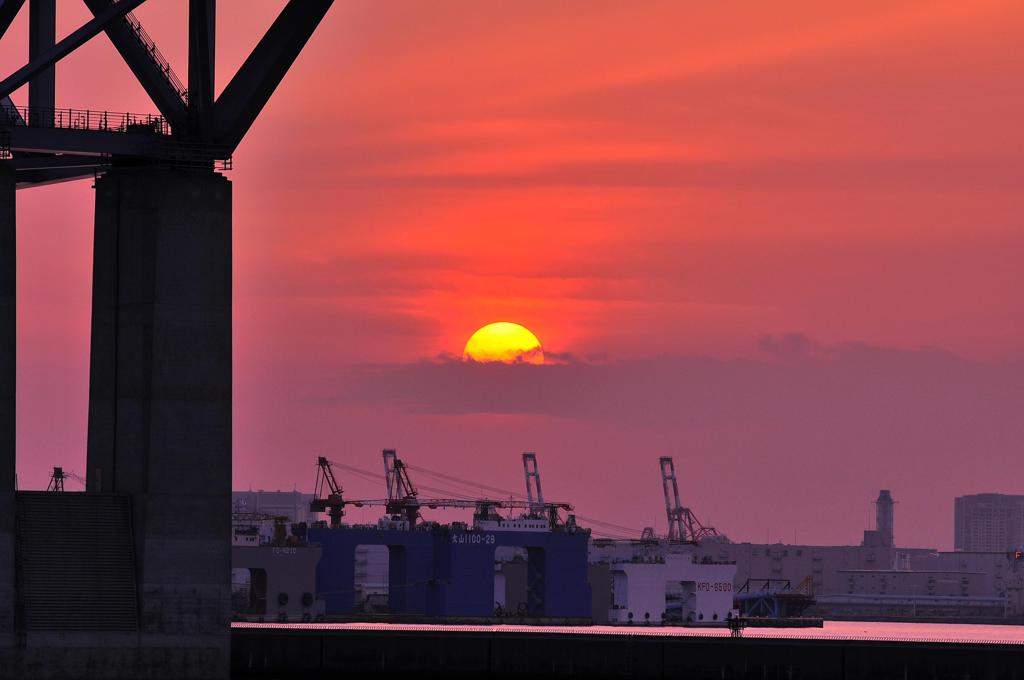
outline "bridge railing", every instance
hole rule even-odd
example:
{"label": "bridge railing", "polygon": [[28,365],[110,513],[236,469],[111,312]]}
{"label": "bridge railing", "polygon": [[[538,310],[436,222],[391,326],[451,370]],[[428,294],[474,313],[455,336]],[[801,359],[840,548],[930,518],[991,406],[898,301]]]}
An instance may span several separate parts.
{"label": "bridge railing", "polygon": [[61,129],[148,133],[163,135],[171,135],[171,126],[162,116],[150,114],[140,114],[67,108],[49,108],[18,106],[4,103],[0,105],[0,126],[24,126]]}
{"label": "bridge railing", "polygon": [[170,85],[184,101],[188,100],[187,88],[183,85],[171,67],[168,61],[158,49],[155,42],[145,30],[141,23],[131,11],[124,15],[123,20],[130,29],[138,43],[145,51],[151,60],[163,74]]}

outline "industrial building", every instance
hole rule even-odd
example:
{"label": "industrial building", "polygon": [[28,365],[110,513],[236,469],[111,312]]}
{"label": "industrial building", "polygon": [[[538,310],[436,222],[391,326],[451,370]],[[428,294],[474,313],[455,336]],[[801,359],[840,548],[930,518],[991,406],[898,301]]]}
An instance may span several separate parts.
{"label": "industrial building", "polygon": [[954,503],[954,549],[958,551],[987,552],[1011,551],[1024,548],[1024,495],[1015,495],[984,493],[957,497]]}
{"label": "industrial building", "polygon": [[889,490],[882,490],[876,502],[876,529],[865,531],[861,545],[837,546],[737,543],[720,540],[704,540],[696,548],[699,558],[736,564],[735,584],[738,590],[751,580],[785,582],[794,587],[807,581],[815,602],[807,614],[828,618],[882,619],[886,618],[946,620],[1024,618],[1024,562],[1015,551],[946,552],[930,549],[897,547],[894,538],[893,498]]}

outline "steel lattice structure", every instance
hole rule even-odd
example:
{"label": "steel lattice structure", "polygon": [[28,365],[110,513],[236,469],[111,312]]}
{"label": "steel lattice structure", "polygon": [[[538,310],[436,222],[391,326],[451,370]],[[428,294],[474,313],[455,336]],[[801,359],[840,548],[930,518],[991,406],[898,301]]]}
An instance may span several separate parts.
{"label": "steel lattice structure", "polygon": [[[29,0],[29,62],[0,81],[0,157],[15,171],[18,188],[89,177],[113,162],[132,162],[196,168],[229,169],[232,154],[332,4],[333,0],[290,0],[222,92],[214,98],[216,0],[188,0],[188,64],[185,82],[178,76],[133,11],[147,0],[83,0],[93,18],[59,41],[55,39],[57,0]],[[100,33],[105,33],[152,102],[156,112],[138,114],[56,107],[56,64]],[[0,38],[4,37],[26,0],[0,0]],[[28,104],[15,105],[10,94],[28,84]]]}

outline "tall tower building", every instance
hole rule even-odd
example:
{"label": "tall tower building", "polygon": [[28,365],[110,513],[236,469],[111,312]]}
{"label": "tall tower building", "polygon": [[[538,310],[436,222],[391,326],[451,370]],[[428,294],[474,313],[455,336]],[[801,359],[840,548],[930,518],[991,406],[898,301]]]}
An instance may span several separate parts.
{"label": "tall tower building", "polygon": [[1015,495],[984,493],[957,497],[955,501],[954,514],[954,549],[958,551],[979,552],[999,552],[1017,549],[1024,546],[1024,495]]}
{"label": "tall tower building", "polygon": [[888,489],[882,489],[879,493],[875,503],[876,507],[875,529],[869,529],[864,531],[862,546],[876,548],[894,548],[894,534],[893,530],[894,516],[894,501]]}
{"label": "tall tower building", "polygon": [[878,535],[879,545],[883,547],[894,547],[894,533],[893,529],[894,511],[894,502],[889,489],[882,489],[879,493],[876,503],[876,530]]}

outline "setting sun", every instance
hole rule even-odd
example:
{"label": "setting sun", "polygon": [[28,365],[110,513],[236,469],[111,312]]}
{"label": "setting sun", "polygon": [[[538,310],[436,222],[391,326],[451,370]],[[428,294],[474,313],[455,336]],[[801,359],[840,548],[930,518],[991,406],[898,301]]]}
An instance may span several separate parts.
{"label": "setting sun", "polygon": [[463,359],[481,362],[494,362],[544,364],[544,355],[540,341],[530,330],[518,324],[509,322],[495,322],[482,327],[471,336],[465,346]]}

